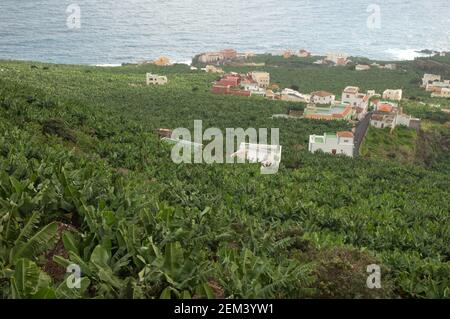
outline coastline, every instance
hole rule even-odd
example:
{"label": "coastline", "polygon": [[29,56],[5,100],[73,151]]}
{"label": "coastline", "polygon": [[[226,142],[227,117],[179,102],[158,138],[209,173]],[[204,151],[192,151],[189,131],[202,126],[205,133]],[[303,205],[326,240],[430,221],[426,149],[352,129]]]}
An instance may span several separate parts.
{"label": "coastline", "polygon": [[[369,54],[363,55],[356,54],[356,55],[349,54],[350,57],[359,58],[365,58],[377,62],[393,62],[411,61],[417,58],[424,58],[433,56],[434,53],[439,52],[439,50],[433,49],[411,49],[413,48],[405,49],[396,48],[392,49],[387,49],[385,52],[392,57],[387,59],[382,58],[378,58]],[[74,61],[66,62],[62,60],[56,60],[52,58],[46,60],[38,58],[26,58],[4,57],[0,56],[0,61],[9,61],[7,60],[15,61],[34,62],[54,64],[73,65],[80,65],[100,67],[117,67],[129,64],[140,64],[144,61],[149,61],[158,57],[138,58],[127,61],[113,61],[91,62],[78,62]],[[188,57],[171,59],[171,64],[185,64],[191,67],[194,57],[204,51],[199,50],[199,52],[193,54],[189,59]],[[248,50],[241,50],[244,51],[251,51],[258,55],[270,54],[274,56],[278,55],[282,55],[283,51],[281,50],[266,50],[265,52]],[[312,56],[319,57],[326,55],[326,52],[316,52],[312,51]],[[171,58],[170,54],[166,55]]]}

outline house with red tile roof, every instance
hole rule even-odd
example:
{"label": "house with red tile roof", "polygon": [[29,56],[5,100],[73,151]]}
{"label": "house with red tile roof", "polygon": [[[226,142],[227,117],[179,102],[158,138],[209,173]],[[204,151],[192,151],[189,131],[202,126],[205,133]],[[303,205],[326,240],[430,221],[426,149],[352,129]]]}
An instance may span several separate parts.
{"label": "house with red tile roof", "polygon": [[220,80],[215,83],[219,85],[224,85],[224,86],[228,85],[234,87],[236,87],[240,85],[241,81],[241,77],[238,75],[226,74],[228,75],[223,76]]}
{"label": "house with red tile roof", "polygon": [[374,102],[375,108],[376,111],[385,112],[399,112],[399,107],[397,103],[386,101],[380,101],[378,100]]}
{"label": "house with red tile roof", "polygon": [[397,125],[404,126],[409,128],[420,129],[421,124],[421,120],[417,118],[413,118],[409,115],[403,113],[396,103],[384,101],[379,101],[375,104],[376,110],[372,115],[370,122],[371,125],[378,128],[388,128],[394,129]]}

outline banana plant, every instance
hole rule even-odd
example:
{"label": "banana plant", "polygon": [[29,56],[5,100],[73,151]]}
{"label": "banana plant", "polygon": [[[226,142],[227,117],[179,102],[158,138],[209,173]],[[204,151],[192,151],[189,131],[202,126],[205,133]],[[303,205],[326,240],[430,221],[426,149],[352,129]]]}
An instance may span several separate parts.
{"label": "banana plant", "polygon": [[165,243],[164,253],[154,244],[151,237],[150,242],[151,249],[141,250],[142,255],[137,256],[146,266],[139,272],[139,277],[141,282],[153,284],[161,284],[166,286],[161,293],[160,298],[165,299],[169,299],[172,297],[184,299],[190,299],[191,293],[195,293],[197,296],[209,298],[213,298],[213,294],[211,288],[205,283],[204,279],[199,274],[207,275],[206,264],[202,263],[196,266],[190,259],[186,257],[180,242]]}
{"label": "banana plant", "polygon": [[36,299],[52,299],[57,297],[54,290],[51,286],[51,278],[44,272],[32,261],[26,258],[22,258],[16,261],[14,273],[11,278],[11,295],[13,299],[35,298]]}
{"label": "banana plant", "polygon": [[92,283],[99,292],[106,297],[116,297],[120,295],[121,291],[125,286],[123,281],[117,274],[124,265],[128,264],[129,255],[125,255],[117,260],[111,258],[111,250],[108,244],[98,245],[90,252],[88,245],[84,251],[80,251],[79,247],[83,245],[69,232],[63,233],[63,240],[64,246],[69,253],[69,258],[67,259],[60,256],[54,256],[54,261],[63,267],[67,267],[74,264],[79,266],[83,278],[90,279],[84,283]]}
{"label": "banana plant", "polygon": [[51,279],[36,265],[35,261],[46,251],[53,247],[56,241],[57,233],[57,223],[53,222],[36,231],[40,220],[40,213],[34,212],[25,223],[20,222],[21,218],[14,212],[9,212],[0,217],[0,241],[1,243],[0,256],[2,267],[2,277],[8,279],[10,283],[11,296],[14,298],[52,298],[55,296],[54,292],[51,288]]}

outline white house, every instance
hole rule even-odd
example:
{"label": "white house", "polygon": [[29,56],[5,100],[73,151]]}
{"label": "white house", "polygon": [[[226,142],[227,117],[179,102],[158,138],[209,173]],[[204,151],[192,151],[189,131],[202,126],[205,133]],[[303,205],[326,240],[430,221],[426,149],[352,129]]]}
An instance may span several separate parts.
{"label": "white house", "polygon": [[431,97],[437,97],[450,98],[450,87],[448,88],[443,87],[435,91],[431,94]]}
{"label": "white house", "polygon": [[403,113],[401,114],[397,114],[396,119],[396,125],[404,126],[410,128],[420,129],[421,124],[421,120],[418,118],[414,118],[411,116]]}
{"label": "white house", "polygon": [[358,116],[358,120],[363,119],[366,114],[368,110],[370,96],[366,94],[359,92],[359,87],[349,86],[344,89],[342,93],[342,103],[349,104],[355,109]]}
{"label": "white house", "polygon": [[376,111],[372,114],[370,124],[375,127],[380,128],[394,128],[398,125],[403,126],[410,128],[420,129],[421,121],[419,118],[413,118],[409,115],[403,113],[396,103],[381,101],[376,104]]}
{"label": "white house", "polygon": [[402,90],[400,89],[396,90],[388,89],[384,91],[382,96],[384,100],[385,99],[399,101],[402,99]]}
{"label": "white house", "polygon": [[365,109],[367,109],[368,105],[369,96],[363,93],[360,93],[358,87],[351,86],[347,86],[344,90],[342,94],[342,103],[350,104],[353,107],[359,107]]}
{"label": "white house", "polygon": [[422,79],[422,87],[427,87],[427,85],[433,83],[433,82],[437,82],[441,81],[441,77],[440,75],[430,74],[424,74],[424,75]]}
{"label": "white house", "polygon": [[431,83],[428,83],[425,88],[426,88],[426,91],[435,93],[439,93],[440,90],[444,88],[450,88],[450,80],[445,80],[443,81],[435,81]]}
{"label": "white house", "polygon": [[146,81],[147,85],[153,84],[154,85],[164,85],[168,83],[168,80],[166,76],[162,76],[155,74],[147,73],[146,76]]}
{"label": "white house", "polygon": [[251,78],[258,83],[259,86],[263,88],[267,88],[270,84],[270,74],[266,72],[251,72]]}
{"label": "white house", "polygon": [[366,65],[358,64],[355,66],[355,70],[357,71],[361,71],[370,70],[371,66],[370,68],[370,65]]}
{"label": "white house", "polygon": [[256,81],[246,79],[241,81],[241,88],[242,86],[245,91],[250,91],[252,95],[266,96],[266,89],[260,87]]}
{"label": "white house", "polygon": [[309,151],[313,153],[320,150],[321,151],[335,155],[339,154],[343,154],[353,158],[354,152],[354,133],[347,131],[341,131],[343,132],[331,133],[326,133],[323,135],[310,135],[309,142]]}
{"label": "white house", "polygon": [[391,63],[389,64],[385,64],[384,67],[385,69],[392,70],[396,70],[397,66],[396,64]]}
{"label": "white house", "polygon": [[378,128],[384,129],[385,128],[395,128],[396,124],[396,114],[393,112],[376,112],[372,114],[370,122],[370,125],[375,127]]}
{"label": "white house", "polygon": [[311,102],[317,104],[329,104],[334,103],[335,99],[335,95],[334,95],[331,93],[324,91],[317,91],[311,93]]}

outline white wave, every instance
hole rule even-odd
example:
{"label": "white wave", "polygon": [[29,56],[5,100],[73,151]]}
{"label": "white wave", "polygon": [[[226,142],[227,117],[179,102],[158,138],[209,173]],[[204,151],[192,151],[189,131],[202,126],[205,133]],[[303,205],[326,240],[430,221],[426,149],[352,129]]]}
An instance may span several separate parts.
{"label": "white wave", "polygon": [[104,63],[106,64],[97,64],[94,66],[99,67],[119,67],[123,65],[119,63],[120,64],[110,64]]}
{"label": "white wave", "polygon": [[192,60],[187,60],[182,61],[174,61],[173,64],[184,64],[190,66],[191,66],[192,62]]}
{"label": "white wave", "polygon": [[413,60],[417,57],[425,57],[432,56],[429,54],[424,54],[426,53],[417,52],[421,50],[419,49],[389,49],[385,51],[385,52],[390,55],[392,59],[397,60]]}

